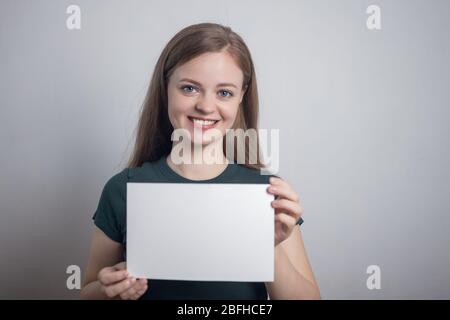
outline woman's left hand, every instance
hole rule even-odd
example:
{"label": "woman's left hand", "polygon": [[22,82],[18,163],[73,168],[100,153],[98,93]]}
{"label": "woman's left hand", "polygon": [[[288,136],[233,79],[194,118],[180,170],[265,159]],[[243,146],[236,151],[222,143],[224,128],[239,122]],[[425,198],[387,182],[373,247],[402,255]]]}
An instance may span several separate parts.
{"label": "woman's left hand", "polygon": [[276,246],[289,237],[292,231],[303,212],[303,209],[300,204],[299,196],[288,183],[281,179],[276,177],[270,177],[270,185],[267,190],[271,194],[275,195],[277,198],[270,203],[275,210],[275,246]]}

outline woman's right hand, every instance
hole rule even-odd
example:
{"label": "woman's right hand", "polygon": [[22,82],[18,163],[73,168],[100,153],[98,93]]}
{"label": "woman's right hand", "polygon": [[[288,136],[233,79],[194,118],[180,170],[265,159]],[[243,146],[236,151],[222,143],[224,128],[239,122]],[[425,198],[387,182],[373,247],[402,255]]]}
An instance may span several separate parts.
{"label": "woman's right hand", "polygon": [[122,262],[110,267],[106,267],[100,270],[98,277],[102,290],[108,298],[119,298],[126,300],[137,300],[147,291],[147,279],[137,279],[129,275],[126,269],[126,262]]}

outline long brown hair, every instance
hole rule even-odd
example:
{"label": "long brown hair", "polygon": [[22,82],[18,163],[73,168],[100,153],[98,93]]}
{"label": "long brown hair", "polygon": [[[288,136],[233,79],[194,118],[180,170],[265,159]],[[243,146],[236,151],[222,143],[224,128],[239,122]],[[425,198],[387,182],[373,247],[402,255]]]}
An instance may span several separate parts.
{"label": "long brown hair", "polygon": [[[257,126],[259,105],[258,100],[257,85],[254,67],[250,52],[242,38],[228,27],[212,23],[201,23],[186,27],[177,33],[167,44],[163,50],[156,64],[148,90],[142,107],[138,124],[134,149],[127,167],[139,167],[145,162],[152,162],[170,153],[172,146],[171,135],[174,129],[169,120],[168,114],[167,87],[169,79],[175,69],[179,66],[204,53],[211,52],[218,52],[224,49],[235,59],[244,75],[243,87],[246,89],[232,129],[253,129],[258,130]],[[256,164],[249,164],[249,141],[245,138],[245,162],[244,166],[259,169],[264,167],[260,151],[259,138],[257,135],[257,145]],[[237,146],[235,142],[232,161],[237,162]],[[224,154],[226,154],[226,144],[224,135]]]}

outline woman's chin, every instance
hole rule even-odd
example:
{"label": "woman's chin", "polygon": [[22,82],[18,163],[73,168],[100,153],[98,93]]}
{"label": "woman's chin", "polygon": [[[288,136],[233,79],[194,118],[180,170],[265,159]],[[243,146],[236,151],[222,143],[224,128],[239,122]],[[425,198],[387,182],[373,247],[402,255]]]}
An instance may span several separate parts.
{"label": "woman's chin", "polygon": [[206,146],[211,144],[223,138],[223,134],[221,130],[217,129],[208,129],[210,130],[205,130],[201,131],[197,130],[191,130],[190,133],[190,140],[192,144],[197,145],[201,145]]}
{"label": "woman's chin", "polygon": [[198,138],[198,139],[191,140],[191,145],[196,147],[200,147],[200,146],[204,148],[209,147],[207,146],[211,146],[217,141],[216,139],[208,138],[201,138],[203,139]]}

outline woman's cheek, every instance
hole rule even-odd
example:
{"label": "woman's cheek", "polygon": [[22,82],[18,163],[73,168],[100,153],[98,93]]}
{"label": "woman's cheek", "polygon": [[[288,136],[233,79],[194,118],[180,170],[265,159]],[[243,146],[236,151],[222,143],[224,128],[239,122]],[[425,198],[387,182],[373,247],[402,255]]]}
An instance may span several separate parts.
{"label": "woman's cheek", "polygon": [[232,127],[234,122],[237,115],[238,107],[240,106],[237,106],[235,104],[231,105],[223,106],[222,111],[223,109],[222,113],[224,120],[226,128],[228,129]]}
{"label": "woman's cheek", "polygon": [[180,97],[182,98],[174,98],[169,102],[169,106],[168,111],[170,120],[173,124],[175,121],[176,127],[180,128],[186,125],[186,123],[187,117],[191,111],[192,108],[190,106],[192,103],[189,98]]}

